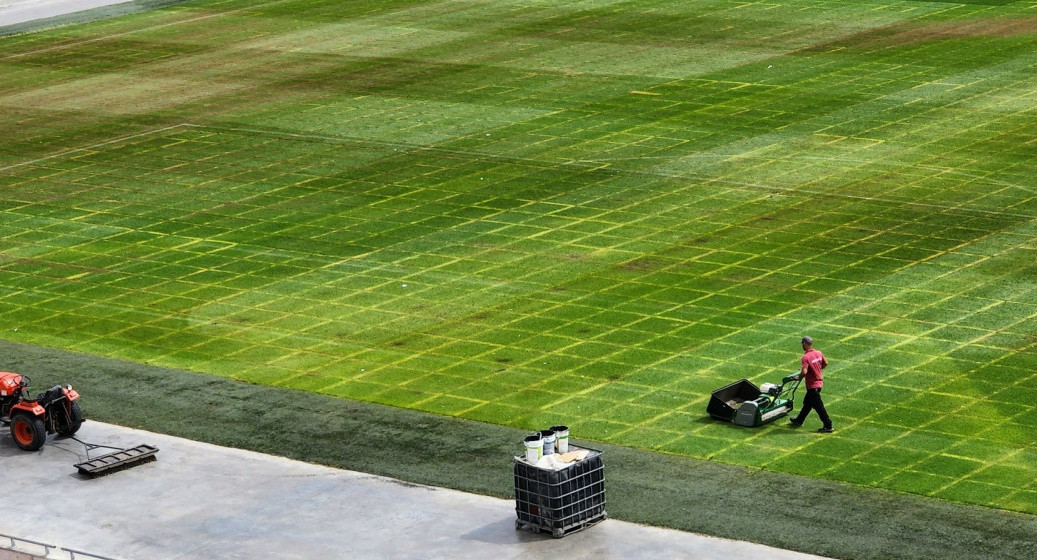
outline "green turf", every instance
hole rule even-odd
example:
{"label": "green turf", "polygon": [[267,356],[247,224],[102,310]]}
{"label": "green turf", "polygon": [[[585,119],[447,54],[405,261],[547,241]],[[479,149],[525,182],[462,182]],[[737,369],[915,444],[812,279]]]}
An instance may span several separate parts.
{"label": "green turf", "polygon": [[[325,2],[195,1],[92,23],[6,36],[0,42],[0,124],[16,132],[0,146],[0,319],[7,339],[525,429],[564,423],[591,440],[1037,514],[1037,465],[1032,456],[1037,395],[1037,287],[1034,264],[1037,193],[1034,154],[1037,28],[1032,1],[978,3],[797,1],[772,4],[729,2]],[[709,391],[742,377],[771,382],[798,367],[798,337],[809,332],[830,358],[825,394],[838,434],[739,429],[704,418]]]}

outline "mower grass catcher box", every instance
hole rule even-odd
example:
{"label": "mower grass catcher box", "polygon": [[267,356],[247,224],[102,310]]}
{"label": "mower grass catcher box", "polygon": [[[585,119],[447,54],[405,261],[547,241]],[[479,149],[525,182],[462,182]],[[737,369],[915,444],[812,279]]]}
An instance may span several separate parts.
{"label": "mower grass catcher box", "polygon": [[753,400],[761,396],[761,389],[747,379],[742,379],[713,391],[706,412],[714,419],[725,421],[733,421],[739,408],[743,402]]}
{"label": "mower grass catcher box", "polygon": [[793,408],[793,395],[799,380],[787,391],[785,383],[780,386],[765,384],[769,389],[765,392],[747,379],[742,379],[712,392],[707,408],[707,413],[714,419],[731,422],[737,425],[749,427],[759,426],[788,414]]}

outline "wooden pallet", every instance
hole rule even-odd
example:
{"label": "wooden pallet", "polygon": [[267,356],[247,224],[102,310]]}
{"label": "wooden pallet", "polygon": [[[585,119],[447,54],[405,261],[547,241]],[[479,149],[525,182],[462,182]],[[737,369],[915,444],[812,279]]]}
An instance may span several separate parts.
{"label": "wooden pallet", "polygon": [[561,538],[567,535],[583,530],[599,523],[607,518],[607,513],[603,511],[601,513],[589,519],[560,528],[556,528],[525,522],[521,520],[516,520],[516,530],[529,530],[538,533],[543,533],[550,534],[555,538]]}

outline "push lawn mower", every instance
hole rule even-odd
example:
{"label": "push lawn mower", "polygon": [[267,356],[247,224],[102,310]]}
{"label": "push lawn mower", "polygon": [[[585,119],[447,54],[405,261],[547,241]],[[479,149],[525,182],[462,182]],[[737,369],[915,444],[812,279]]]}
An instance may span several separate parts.
{"label": "push lawn mower", "polygon": [[714,419],[732,422],[737,425],[749,427],[759,426],[786,415],[793,410],[795,392],[801,381],[799,372],[784,376],[781,386],[766,382],[759,387],[744,378],[712,392],[706,412]]}
{"label": "push lawn mower", "polygon": [[69,384],[63,387],[58,384],[33,398],[29,397],[26,389],[32,383],[28,377],[16,373],[0,372],[0,423],[9,424],[12,437],[19,448],[29,451],[36,451],[44,445],[48,434],[56,433],[70,437],[78,431],[84,420],[82,412],[78,403],[79,395]]}

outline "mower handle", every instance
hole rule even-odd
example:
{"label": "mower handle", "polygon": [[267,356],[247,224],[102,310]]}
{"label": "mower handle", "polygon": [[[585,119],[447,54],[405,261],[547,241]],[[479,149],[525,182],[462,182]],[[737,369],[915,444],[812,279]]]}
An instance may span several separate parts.
{"label": "mower handle", "polygon": [[782,381],[783,384],[798,380],[800,377],[800,372],[796,372],[796,373],[791,374],[784,377]]}

